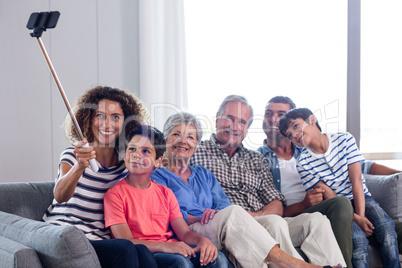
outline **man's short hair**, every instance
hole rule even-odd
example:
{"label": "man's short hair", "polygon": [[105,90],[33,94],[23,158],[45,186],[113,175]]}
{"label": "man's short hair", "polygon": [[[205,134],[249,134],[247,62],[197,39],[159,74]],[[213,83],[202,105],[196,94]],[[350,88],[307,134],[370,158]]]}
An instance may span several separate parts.
{"label": "man's short hair", "polygon": [[294,102],[288,97],[284,96],[276,96],[272,98],[268,101],[268,102],[266,106],[270,103],[281,103],[288,104],[290,105],[290,109],[292,109],[296,108],[296,106]]}
{"label": "man's short hair", "polygon": [[230,95],[226,97],[221,104],[216,114],[217,117],[221,116],[223,113],[226,105],[231,102],[239,103],[244,104],[248,106],[251,112],[251,115],[249,119],[249,123],[248,127],[250,127],[253,121],[253,109],[251,105],[250,105],[245,97],[238,95]]}
{"label": "man's short hair", "polygon": [[156,159],[160,158],[164,153],[166,149],[166,143],[163,135],[161,131],[160,132],[157,128],[147,125],[139,125],[130,131],[128,137],[127,142],[125,146],[125,149],[127,149],[127,145],[135,135],[140,135],[140,136],[149,138],[151,143],[155,149],[156,155]]}
{"label": "man's short hair", "polygon": [[[300,118],[305,121],[309,123],[309,116],[311,115],[315,116],[314,115],[308,108],[296,108],[289,111],[282,116],[279,123],[279,129],[281,134],[286,137],[286,132],[290,124],[290,121],[293,120]],[[322,131],[320,126],[317,121],[316,125],[319,130]]]}

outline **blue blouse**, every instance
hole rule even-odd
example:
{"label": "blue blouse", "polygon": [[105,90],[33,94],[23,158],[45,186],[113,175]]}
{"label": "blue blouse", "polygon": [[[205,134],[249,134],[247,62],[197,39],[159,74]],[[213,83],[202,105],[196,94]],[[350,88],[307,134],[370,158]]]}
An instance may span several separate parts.
{"label": "blue blouse", "polygon": [[231,204],[228,198],[221,187],[218,181],[210,171],[201,165],[190,166],[192,173],[188,179],[188,185],[178,176],[174,173],[170,171],[165,167],[161,169],[156,169],[151,175],[151,179],[160,184],[169,187],[175,195],[177,199],[184,219],[187,223],[188,214],[200,218],[202,215],[205,209],[210,208],[208,209],[220,210],[225,208]]}

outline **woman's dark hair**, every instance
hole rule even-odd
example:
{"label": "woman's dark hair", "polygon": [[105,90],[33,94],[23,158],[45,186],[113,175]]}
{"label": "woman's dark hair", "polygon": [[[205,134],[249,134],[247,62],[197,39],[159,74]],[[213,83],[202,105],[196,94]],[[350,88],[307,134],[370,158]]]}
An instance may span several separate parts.
{"label": "woman's dark hair", "polygon": [[[123,130],[115,145],[116,149],[124,147],[118,142],[125,143],[125,138],[130,130],[144,122],[144,121],[147,116],[147,112],[141,101],[137,97],[130,93],[119,89],[105,86],[98,86],[85,92],[77,101],[74,107],[74,111],[76,118],[85,138],[90,142],[94,142],[94,135],[92,131],[92,122],[96,112],[99,102],[104,99],[117,102],[120,104],[124,115],[124,121]],[[79,138],[74,126],[70,117],[68,116],[65,121],[66,137],[73,143],[79,140]]]}
{"label": "woman's dark hair", "polygon": [[[166,149],[166,143],[164,138],[163,133],[156,128],[148,125],[139,125],[130,131],[127,137],[127,142],[129,143],[132,138],[136,135],[140,135],[140,136],[149,138],[151,143],[154,147],[156,152],[156,159],[160,158],[164,153]],[[124,148],[127,149],[127,143]]]}

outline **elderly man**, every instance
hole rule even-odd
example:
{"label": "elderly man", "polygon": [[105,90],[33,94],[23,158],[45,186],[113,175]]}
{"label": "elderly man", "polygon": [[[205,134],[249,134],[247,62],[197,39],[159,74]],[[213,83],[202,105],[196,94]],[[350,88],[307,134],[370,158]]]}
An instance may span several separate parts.
{"label": "elderly man", "polygon": [[253,114],[252,108],[243,96],[232,95],[225,98],[217,112],[216,127],[216,134],[212,134],[210,140],[202,141],[190,161],[190,165],[199,164],[207,168],[215,175],[231,202],[244,208],[270,233],[279,244],[281,249],[290,255],[297,257],[293,246],[300,247],[311,263],[322,265],[341,263],[346,266],[327,218],[319,213],[309,214],[304,214],[291,218],[282,218],[286,201],[284,197],[274,186],[268,162],[260,153],[245,149],[242,143],[252,122]]}
{"label": "elderly man", "polygon": [[[284,217],[294,216],[304,213],[310,213],[319,212],[327,216],[331,223],[332,228],[348,267],[352,267],[352,231],[353,209],[350,203],[346,198],[339,196],[326,200],[323,199],[323,189],[318,188],[307,192],[305,192],[300,176],[296,169],[296,162],[301,152],[301,148],[297,147],[286,137],[281,134],[278,127],[280,117],[290,110],[296,107],[294,103],[290,98],[283,96],[276,96],[269,100],[265,108],[263,124],[263,129],[267,137],[263,144],[258,150],[269,162],[275,185],[287,199],[287,205],[284,210]],[[368,173],[376,175],[386,175],[401,172],[370,161],[366,161],[362,163],[362,173]],[[400,237],[402,224],[396,221],[396,229]]]}

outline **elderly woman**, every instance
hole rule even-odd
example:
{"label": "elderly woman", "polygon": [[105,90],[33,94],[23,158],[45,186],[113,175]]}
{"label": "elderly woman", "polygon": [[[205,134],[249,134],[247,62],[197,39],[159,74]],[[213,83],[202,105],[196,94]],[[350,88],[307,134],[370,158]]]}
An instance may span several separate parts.
{"label": "elderly woman", "polygon": [[163,168],[155,170],[151,177],[155,181],[172,189],[178,200],[184,218],[192,230],[210,239],[220,251],[225,248],[241,267],[264,267],[266,263],[272,262],[280,267],[320,267],[304,262],[294,248],[290,256],[279,248],[278,244],[267,231],[250,215],[239,206],[231,204],[228,198],[211,172],[202,166],[188,166],[189,161],[201,139],[202,133],[200,122],[192,115],[188,113],[178,113],[169,117],[164,127],[164,134],[166,141],[166,150]]}

